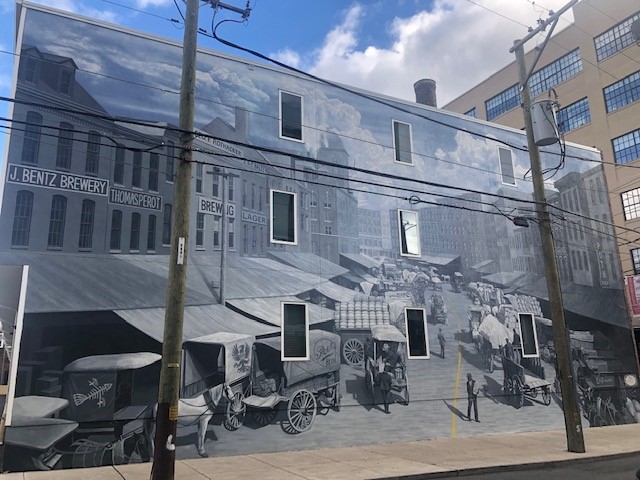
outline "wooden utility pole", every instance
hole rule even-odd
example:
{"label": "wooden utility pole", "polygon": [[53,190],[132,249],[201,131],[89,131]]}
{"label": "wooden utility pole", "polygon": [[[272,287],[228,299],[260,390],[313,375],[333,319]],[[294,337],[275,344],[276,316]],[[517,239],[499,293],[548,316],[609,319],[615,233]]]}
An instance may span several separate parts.
{"label": "wooden utility pole", "polygon": [[585,447],[581,422],[581,415],[578,406],[569,348],[569,338],[564,316],[563,302],[550,220],[538,147],[535,142],[531,114],[531,97],[528,81],[531,74],[527,72],[524,49],[524,43],[545,28],[549,24],[553,24],[548,36],[537,55],[534,66],[538,59],[560,16],[578,0],[572,0],[570,3],[551,16],[536,29],[532,31],[522,40],[516,40],[509,52],[515,52],[521,89],[522,103],[529,150],[534,191],[542,245],[542,249],[551,314],[553,334],[560,382],[568,450],[577,453],[585,453]]}
{"label": "wooden utility pole", "polygon": [[152,480],[173,480],[175,472],[175,441],[177,428],[179,391],[182,351],[183,320],[185,300],[189,226],[189,215],[192,162],[192,148],[194,125],[194,108],[198,15],[198,0],[186,0],[182,72],[180,95],[179,123],[180,135],[180,152],[174,189],[171,247],[164,326],[161,373],[160,377],[156,423],[155,446],[152,471]]}

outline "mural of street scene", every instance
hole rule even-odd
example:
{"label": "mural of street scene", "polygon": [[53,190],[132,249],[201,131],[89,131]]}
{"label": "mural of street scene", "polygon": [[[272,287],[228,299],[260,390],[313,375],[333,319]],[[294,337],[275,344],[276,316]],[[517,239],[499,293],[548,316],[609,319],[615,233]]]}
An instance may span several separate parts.
{"label": "mural of street scene", "polygon": [[[404,112],[334,88],[241,60],[201,52],[198,58],[198,97],[212,100],[197,104],[179,414],[178,459],[564,428],[550,312],[526,152],[513,147],[525,142],[521,132],[391,99]],[[10,142],[4,164],[0,226],[0,265],[30,265],[12,418],[6,433],[5,469],[15,471],[82,467],[150,461],[152,454],[172,222],[173,188],[178,147],[176,95],[132,85],[123,90],[116,79],[134,79],[140,85],[164,82],[175,91],[179,83],[180,49],[175,45],[32,5],[25,8]],[[640,421],[640,403],[635,356],[599,151],[568,144],[562,169],[555,153],[543,152],[545,167],[557,170],[546,182],[578,398],[584,426],[599,427]],[[282,361],[282,304],[305,304],[309,325],[307,361]],[[270,241],[273,190],[295,193],[297,232],[295,245]],[[305,98],[303,139],[293,142],[279,136],[278,106],[285,91]],[[413,124],[411,162],[394,160],[395,117]],[[524,357],[520,313],[534,316],[538,356]],[[415,325],[410,316],[424,311],[426,322],[416,330],[426,339],[427,350],[417,355],[407,338]],[[515,225],[513,218],[520,217],[528,226]]]}

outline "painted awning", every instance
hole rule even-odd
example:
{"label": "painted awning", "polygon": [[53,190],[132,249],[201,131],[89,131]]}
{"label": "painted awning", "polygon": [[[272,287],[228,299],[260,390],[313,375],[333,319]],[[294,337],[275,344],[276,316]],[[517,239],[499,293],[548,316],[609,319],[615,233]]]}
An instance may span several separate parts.
{"label": "painted awning", "polygon": [[332,282],[324,282],[324,283],[317,285],[314,289],[323,295],[335,301],[340,302],[349,302],[353,300],[355,296],[358,292],[338,285]]}
{"label": "painted awning", "polygon": [[269,252],[268,256],[282,263],[308,273],[312,273],[326,279],[330,279],[347,272],[349,270],[343,267],[312,253],[284,252]]}
{"label": "painted awning", "polygon": [[498,269],[497,261],[492,260],[487,260],[480,262],[471,266],[471,269],[481,274],[489,274],[496,273]]}
{"label": "painted awning", "polygon": [[428,263],[433,265],[446,266],[455,261],[460,259],[460,255],[455,255],[439,254],[441,255],[427,256],[422,256],[421,260]]}
{"label": "painted awning", "polygon": [[374,258],[364,254],[348,253],[341,253],[340,257],[344,258],[365,268],[365,269],[378,268],[382,265],[382,261],[378,260]]}
{"label": "painted awning", "polygon": [[[253,318],[268,325],[277,326],[279,331],[281,324],[281,302],[300,302],[300,299],[294,296],[282,296],[280,297],[233,299],[228,300],[226,303],[238,312]],[[334,319],[334,310],[309,303],[307,303],[309,316],[309,321],[310,325],[329,321]]]}

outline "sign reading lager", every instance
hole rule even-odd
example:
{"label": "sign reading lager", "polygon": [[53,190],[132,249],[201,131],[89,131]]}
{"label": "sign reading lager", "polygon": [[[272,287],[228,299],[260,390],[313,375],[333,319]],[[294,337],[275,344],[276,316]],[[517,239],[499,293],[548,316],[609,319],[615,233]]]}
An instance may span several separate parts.
{"label": "sign reading lager", "polygon": [[254,223],[261,225],[267,225],[267,220],[266,216],[258,213],[245,211],[243,209],[242,214],[242,221]]}

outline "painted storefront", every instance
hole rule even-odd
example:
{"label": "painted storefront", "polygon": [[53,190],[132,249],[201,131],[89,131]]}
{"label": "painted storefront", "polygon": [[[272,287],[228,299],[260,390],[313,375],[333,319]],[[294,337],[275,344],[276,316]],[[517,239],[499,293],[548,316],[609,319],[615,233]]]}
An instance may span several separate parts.
{"label": "painted storefront", "polygon": [[[462,116],[364,92],[354,93],[258,64],[201,50],[198,55],[191,213],[178,457],[214,456],[558,428],[563,425],[537,223],[525,228],[514,225],[507,216],[533,217],[533,200],[524,133]],[[37,6],[21,6],[12,130],[4,161],[0,223],[0,264],[30,266],[12,426],[7,430],[5,467],[12,470],[65,468],[148,460],[162,337],[176,158],[181,49],[175,44]],[[594,187],[602,176],[599,152],[568,144],[564,166],[547,180],[565,306],[584,425],[595,426],[640,421],[639,391],[624,385],[625,376],[638,374],[606,193]],[[306,304],[310,328],[307,361],[281,361],[282,302]],[[297,246],[270,243],[271,190],[296,193]],[[518,311],[535,314],[540,355],[530,360],[511,356],[505,339],[512,341]],[[426,309],[429,358],[411,359],[406,337],[405,307]],[[280,136],[279,108],[282,91],[302,100],[301,140]],[[375,361],[386,342],[401,358],[393,373],[389,413],[385,413]],[[467,421],[467,373],[478,383],[479,423]],[[411,255],[401,255],[400,211],[413,214]],[[397,156],[393,125],[409,126],[411,152]],[[544,168],[553,169],[561,162],[557,145],[543,152]],[[219,303],[222,276],[226,292],[224,304]],[[497,339],[488,333],[490,327],[503,332]]]}

